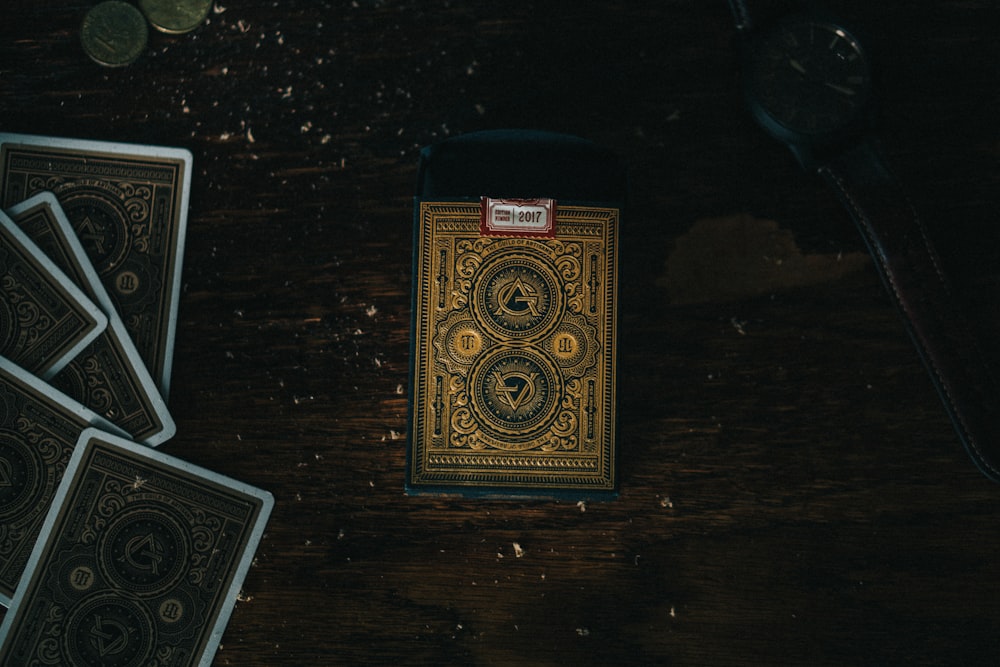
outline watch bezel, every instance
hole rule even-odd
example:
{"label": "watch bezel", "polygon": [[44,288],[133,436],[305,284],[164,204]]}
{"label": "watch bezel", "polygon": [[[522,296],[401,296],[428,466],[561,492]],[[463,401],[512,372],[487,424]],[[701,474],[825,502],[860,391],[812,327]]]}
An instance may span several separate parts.
{"label": "watch bezel", "polygon": [[[838,145],[858,136],[871,127],[874,116],[874,76],[869,49],[858,35],[857,31],[837,20],[826,17],[807,14],[793,14],[782,18],[758,33],[753,34],[744,42],[743,53],[744,70],[743,77],[743,93],[748,107],[755,120],[768,134],[791,147],[795,152],[820,150]],[[866,80],[866,87],[861,104],[838,127],[816,132],[807,132],[791,127],[777,119],[760,97],[752,65],[765,41],[779,31],[788,30],[791,25],[814,24],[840,33],[853,44],[853,48],[862,56]]]}

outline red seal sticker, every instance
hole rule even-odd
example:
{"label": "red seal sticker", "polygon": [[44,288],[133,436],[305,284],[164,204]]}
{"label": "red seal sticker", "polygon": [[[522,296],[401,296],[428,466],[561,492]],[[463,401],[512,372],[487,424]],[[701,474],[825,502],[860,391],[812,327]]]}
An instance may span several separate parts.
{"label": "red seal sticker", "polygon": [[524,199],[498,199],[481,197],[480,234],[485,236],[556,238],[556,203],[554,199],[546,198]]}

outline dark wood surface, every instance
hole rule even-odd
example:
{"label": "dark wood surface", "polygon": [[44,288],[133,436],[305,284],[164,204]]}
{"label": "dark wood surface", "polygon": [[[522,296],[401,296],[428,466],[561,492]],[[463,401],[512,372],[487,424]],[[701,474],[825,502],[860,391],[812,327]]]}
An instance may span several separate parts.
{"label": "dark wood surface", "polygon": [[[89,62],[77,42],[80,20],[91,2],[9,2],[0,25],[0,128],[9,131],[187,147],[196,156],[170,405],[179,433],[160,450],[272,491],[277,505],[216,659],[216,665],[777,665],[997,664],[1000,640],[1000,488],[979,474],[962,450],[851,223],[828,191],[755,127],[741,106],[731,20],[725,2],[455,2],[447,0],[224,1],[196,33],[173,37],[151,32],[148,51],[132,67],[109,71]],[[630,165],[633,197],[621,240],[619,383],[620,498],[612,502],[463,500],[404,496],[413,187],[418,147],[460,133],[496,127],[532,127],[579,134],[617,151]],[[991,0],[837,3],[833,5],[865,29],[879,57],[883,145],[939,242],[962,299],[998,356],[1000,277],[997,4]]]}

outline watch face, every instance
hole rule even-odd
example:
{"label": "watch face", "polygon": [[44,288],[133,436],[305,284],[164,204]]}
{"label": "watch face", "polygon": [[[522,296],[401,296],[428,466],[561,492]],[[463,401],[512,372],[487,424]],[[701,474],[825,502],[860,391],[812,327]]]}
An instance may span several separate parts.
{"label": "watch face", "polygon": [[787,141],[831,138],[857,122],[864,114],[870,101],[871,77],[866,54],[854,36],[842,28],[831,23],[807,19],[797,19],[781,23],[757,39],[751,52],[748,73],[748,93],[755,116],[768,129]]}

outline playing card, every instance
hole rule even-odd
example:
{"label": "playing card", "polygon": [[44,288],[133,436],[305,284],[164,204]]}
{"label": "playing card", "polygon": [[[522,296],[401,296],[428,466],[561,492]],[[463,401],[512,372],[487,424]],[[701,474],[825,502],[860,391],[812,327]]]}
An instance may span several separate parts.
{"label": "playing card", "polygon": [[210,665],[273,505],[271,494],[174,459],[156,450],[89,429],[82,433],[12,604],[0,627],[0,665],[82,665]]}
{"label": "playing card", "polygon": [[80,287],[107,315],[109,325],[91,344],[66,365],[51,381],[54,386],[125,430],[133,440],[154,447],[172,437],[177,429],[168,410],[108,294],[54,195],[45,191],[9,209],[7,213],[18,225],[76,285]]}
{"label": "playing card", "polygon": [[[616,256],[619,208],[560,204],[553,239],[509,229],[484,236],[480,202],[422,202],[418,205],[414,282],[414,312],[408,491],[414,493],[596,494],[613,492],[615,483],[614,401]],[[507,205],[504,221],[516,220],[520,213],[538,220],[538,206]]]}
{"label": "playing card", "polygon": [[45,379],[52,377],[103,331],[107,324],[107,318],[91,300],[27,237],[7,215],[0,213],[0,355]]}
{"label": "playing card", "polygon": [[56,195],[96,269],[163,398],[168,397],[190,186],[192,156],[187,150],[160,147],[0,133],[0,206],[8,208],[39,192],[49,189]]}
{"label": "playing card", "polygon": [[116,427],[80,404],[52,388],[25,370],[0,357],[0,604],[8,605],[27,562],[48,509],[74,447],[82,431],[91,425],[115,431]]}

